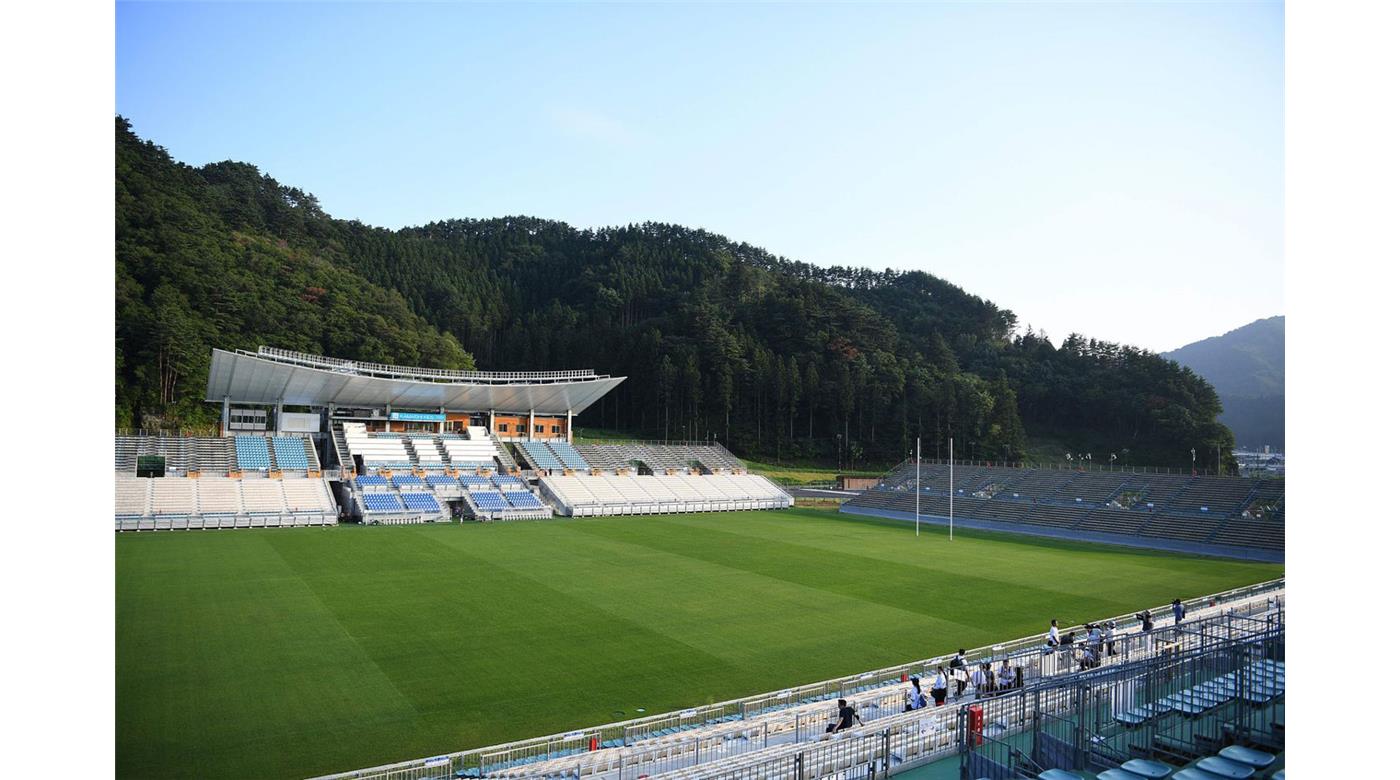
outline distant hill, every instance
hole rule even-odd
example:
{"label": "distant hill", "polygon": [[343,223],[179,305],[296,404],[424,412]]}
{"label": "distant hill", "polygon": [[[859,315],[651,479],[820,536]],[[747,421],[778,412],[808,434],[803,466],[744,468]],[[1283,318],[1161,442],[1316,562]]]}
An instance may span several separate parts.
{"label": "distant hill", "polygon": [[1283,315],[1259,320],[1222,335],[1195,342],[1162,355],[1190,369],[1211,383],[1219,395],[1223,408],[1220,420],[1232,429],[1238,446],[1257,448],[1266,444],[1280,451],[1284,449],[1285,372],[1284,368],[1285,322]]}
{"label": "distant hill", "polygon": [[564,223],[529,216],[451,220],[393,231],[328,216],[311,193],[278,182],[246,162],[183,165],[116,118],[116,427],[207,429],[219,411],[203,401],[211,347],[252,349],[262,344],[373,362],[497,370],[588,368],[630,380],[579,417],[578,425],[626,432],[638,438],[718,439],[742,456],[881,467],[908,456],[919,435],[938,458],[952,436],[960,459],[1021,460],[1030,434],[1055,441],[1074,453],[1116,454],[1118,465],[1186,467],[1190,450],[1231,446],[1216,393],[1205,380],[1151,351],[1071,334],[1059,346],[1032,332],[1018,332],[1015,314],[928,273],[808,265],[699,229],[654,223],[581,230]]}

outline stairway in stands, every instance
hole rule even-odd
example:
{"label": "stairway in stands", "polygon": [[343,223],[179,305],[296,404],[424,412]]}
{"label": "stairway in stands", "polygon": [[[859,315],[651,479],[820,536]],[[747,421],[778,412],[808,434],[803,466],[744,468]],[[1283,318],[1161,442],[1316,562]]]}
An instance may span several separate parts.
{"label": "stairway in stands", "polygon": [[343,476],[347,476],[354,472],[354,461],[346,444],[343,423],[333,422],[331,429],[331,436],[334,451],[337,457],[339,467]]}

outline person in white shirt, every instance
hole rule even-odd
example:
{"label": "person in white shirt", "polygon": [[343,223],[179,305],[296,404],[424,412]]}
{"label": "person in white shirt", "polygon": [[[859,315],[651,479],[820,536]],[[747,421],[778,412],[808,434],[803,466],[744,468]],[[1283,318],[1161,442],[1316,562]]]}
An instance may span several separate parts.
{"label": "person in white shirt", "polygon": [[926,706],[927,700],[920,686],[920,680],[917,676],[910,679],[911,687],[907,693],[906,712],[922,708]]}
{"label": "person in white shirt", "polygon": [[1116,655],[1113,637],[1116,626],[1116,621],[1110,619],[1104,627],[1103,635],[1103,639],[1107,647],[1107,655]]}
{"label": "person in white shirt", "polygon": [[981,698],[989,692],[991,685],[990,673],[988,673],[989,665],[984,663],[977,667],[971,675],[971,680],[976,697]]}
{"label": "person in white shirt", "polygon": [[1004,659],[1002,665],[998,671],[998,686],[999,690],[1009,690],[1015,687],[1015,670],[1009,665],[1009,659]]}
{"label": "person in white shirt", "polygon": [[1044,655],[1051,655],[1060,644],[1059,630],[1057,620],[1051,620],[1050,628],[1046,635],[1046,640],[1043,652]]}
{"label": "person in white shirt", "polygon": [[932,683],[932,689],[935,706],[941,706],[946,702],[948,683],[948,679],[944,667],[939,666]]}

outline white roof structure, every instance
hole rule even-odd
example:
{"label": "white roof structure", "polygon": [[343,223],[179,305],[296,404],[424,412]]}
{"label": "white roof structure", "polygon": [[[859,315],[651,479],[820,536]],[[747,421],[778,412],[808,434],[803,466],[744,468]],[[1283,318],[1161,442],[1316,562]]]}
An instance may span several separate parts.
{"label": "white roof structure", "polygon": [[326,406],[394,407],[412,409],[443,409],[460,412],[488,411],[547,414],[580,413],[627,378],[596,374],[592,369],[548,372],[482,372],[403,367],[338,359],[262,346],[256,352],[213,349],[205,400],[213,402]]}

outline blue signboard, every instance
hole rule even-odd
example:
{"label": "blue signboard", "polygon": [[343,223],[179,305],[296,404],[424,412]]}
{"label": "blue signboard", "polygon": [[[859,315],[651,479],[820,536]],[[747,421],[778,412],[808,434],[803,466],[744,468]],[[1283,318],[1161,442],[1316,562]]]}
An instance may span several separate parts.
{"label": "blue signboard", "polygon": [[401,421],[442,422],[446,420],[446,415],[441,413],[407,412],[392,411],[390,414],[390,420]]}

